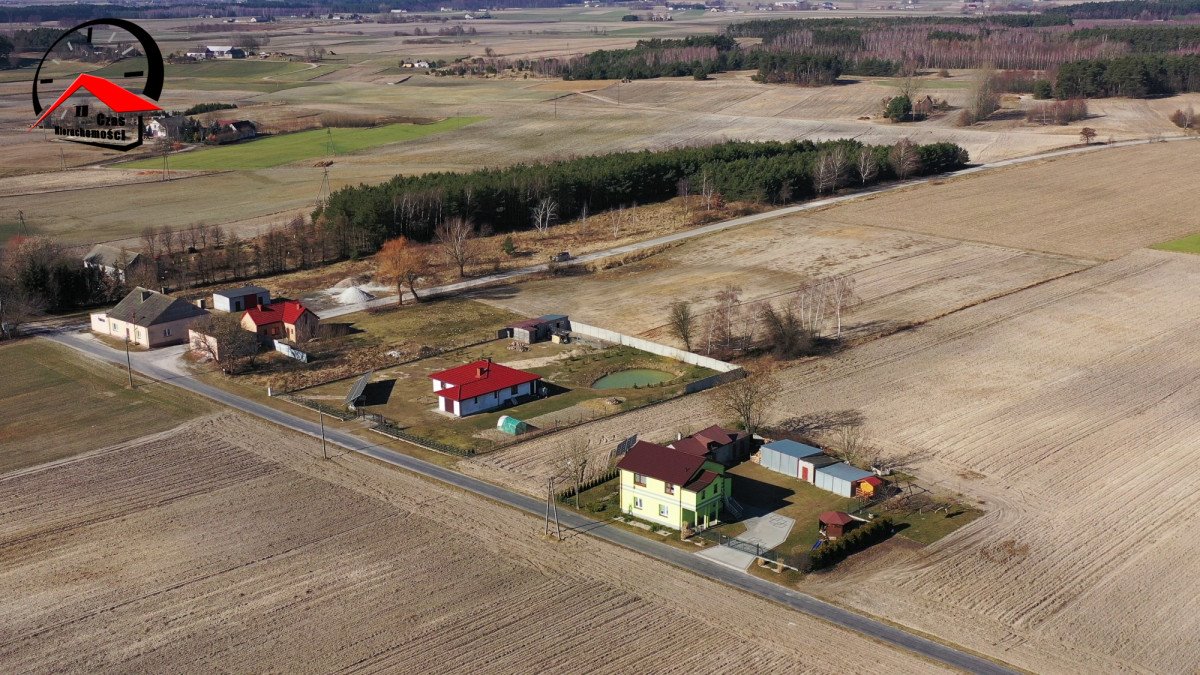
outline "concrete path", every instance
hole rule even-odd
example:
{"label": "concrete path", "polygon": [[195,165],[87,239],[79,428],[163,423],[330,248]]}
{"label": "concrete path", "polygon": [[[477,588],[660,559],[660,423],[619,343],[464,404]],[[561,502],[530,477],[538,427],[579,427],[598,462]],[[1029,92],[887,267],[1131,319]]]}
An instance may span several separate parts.
{"label": "concrete path", "polygon": [[[564,267],[583,265],[610,257],[621,256],[718,232],[743,225],[782,217],[930,182],[1064,156],[1144,144],[1151,141],[1136,140],[1076,147],[974,166],[954,172],[883,185],[843,195],[810,201],[761,213],[718,222],[665,236],[581,255],[558,265]],[[434,296],[452,294],[514,280],[548,271],[548,265],[544,263],[474,278],[421,290],[422,295]],[[394,306],[398,302],[395,295],[364,302],[330,308],[316,312],[321,319],[330,319],[372,308]],[[1196,136],[1165,136],[1164,141],[1183,141],[1197,138]],[[409,292],[403,295],[406,301],[412,297]]]}
{"label": "concrete path", "polygon": [[[760,546],[763,550],[770,550],[782,544],[790,533],[795,523],[794,519],[776,514],[769,514],[745,520],[747,531],[736,538],[742,541]],[[727,545],[722,545],[697,553],[696,555],[737,570],[746,571],[757,557],[753,554]]]}
{"label": "concrete path", "polygon": [[[589,535],[764,598],[841,627],[965,671],[1015,675],[1015,671],[988,660],[913,634],[902,629],[725,566],[680,549],[563,509],[559,518],[571,536]],[[336,430],[326,429],[325,436],[330,444],[373,458],[539,517],[543,516],[544,502],[374,444],[369,440]],[[312,437],[313,454],[320,455],[320,430],[317,424],[209,385],[157,364],[153,353],[140,352],[130,354],[134,369],[145,376],[182,388],[257,417]],[[79,333],[62,332],[44,337],[77,350],[89,357],[124,367],[126,354]]]}

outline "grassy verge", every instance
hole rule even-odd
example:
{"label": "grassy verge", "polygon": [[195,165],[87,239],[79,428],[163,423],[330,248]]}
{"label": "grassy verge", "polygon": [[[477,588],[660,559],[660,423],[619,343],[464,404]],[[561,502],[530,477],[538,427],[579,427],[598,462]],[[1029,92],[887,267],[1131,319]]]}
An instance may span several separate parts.
{"label": "grassy verge", "polygon": [[212,405],[168,384],[152,382],[135,376],[136,389],[128,389],[126,372],[118,368],[87,359],[65,347],[41,340],[27,340],[0,347],[0,362],[5,374],[4,394],[0,398],[0,473],[67,457],[168,429],[188,419],[213,411]]}
{"label": "grassy verge", "polygon": [[[457,117],[429,124],[393,124],[370,128],[339,128],[317,129],[263,138],[237,144],[196,150],[171,156],[172,169],[187,170],[239,169],[244,170],[268,168],[308,159],[355,152],[382,145],[413,140],[434,134],[454,130],[479,121],[482,117]],[[153,168],[161,166],[161,159],[147,159],[118,164],[119,168]]]}

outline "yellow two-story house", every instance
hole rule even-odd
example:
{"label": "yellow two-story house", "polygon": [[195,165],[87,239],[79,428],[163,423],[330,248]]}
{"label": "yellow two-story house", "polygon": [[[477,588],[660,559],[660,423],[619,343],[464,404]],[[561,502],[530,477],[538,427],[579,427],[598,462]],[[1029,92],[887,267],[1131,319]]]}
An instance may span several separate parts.
{"label": "yellow two-story house", "polygon": [[639,441],[625,455],[617,465],[620,473],[620,503],[622,512],[643,520],[675,529],[686,527],[706,527],[719,519],[722,507],[731,494],[731,482],[722,465],[705,457],[661,445]]}

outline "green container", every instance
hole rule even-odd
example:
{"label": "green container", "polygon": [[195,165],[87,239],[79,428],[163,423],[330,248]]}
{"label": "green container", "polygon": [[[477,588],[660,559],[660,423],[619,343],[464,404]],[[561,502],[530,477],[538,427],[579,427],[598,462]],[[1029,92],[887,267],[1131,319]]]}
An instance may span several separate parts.
{"label": "green container", "polygon": [[524,422],[516,418],[507,415],[503,415],[498,419],[497,428],[502,431],[511,435],[517,435],[527,431],[528,425]]}

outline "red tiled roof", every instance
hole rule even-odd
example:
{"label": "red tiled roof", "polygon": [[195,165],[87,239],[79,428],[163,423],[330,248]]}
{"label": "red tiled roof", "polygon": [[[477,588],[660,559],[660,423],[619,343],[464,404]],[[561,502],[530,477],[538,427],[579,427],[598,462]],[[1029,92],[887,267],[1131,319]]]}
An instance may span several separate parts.
{"label": "red tiled roof", "polygon": [[684,486],[685,490],[698,493],[710,485],[719,475],[712,471],[705,470],[701,472],[697,478]]}
{"label": "red tiled roof", "polygon": [[855,520],[848,514],[843,512],[831,511],[824,512],[819,515],[819,522],[826,524],[839,525],[845,525]]}
{"label": "red tiled roof", "polygon": [[519,370],[486,360],[480,360],[431,374],[430,378],[453,386],[436,392],[438,396],[458,401],[498,391],[541,379],[540,375]]}
{"label": "red tiled roof", "polygon": [[295,324],[305,312],[310,311],[299,302],[291,300],[285,300],[276,302],[267,306],[255,306],[248,309],[246,313],[254,324],[259,327],[273,323],[280,322],[289,325]]}
{"label": "red tiled roof", "polygon": [[670,447],[682,452],[700,457],[706,456],[709,452],[707,444],[693,437],[688,437],[672,442]]}
{"label": "red tiled roof", "polygon": [[697,456],[668,447],[644,441],[638,441],[617,464],[618,468],[637,473],[676,485],[686,485],[694,477],[705,462],[705,458]]}

